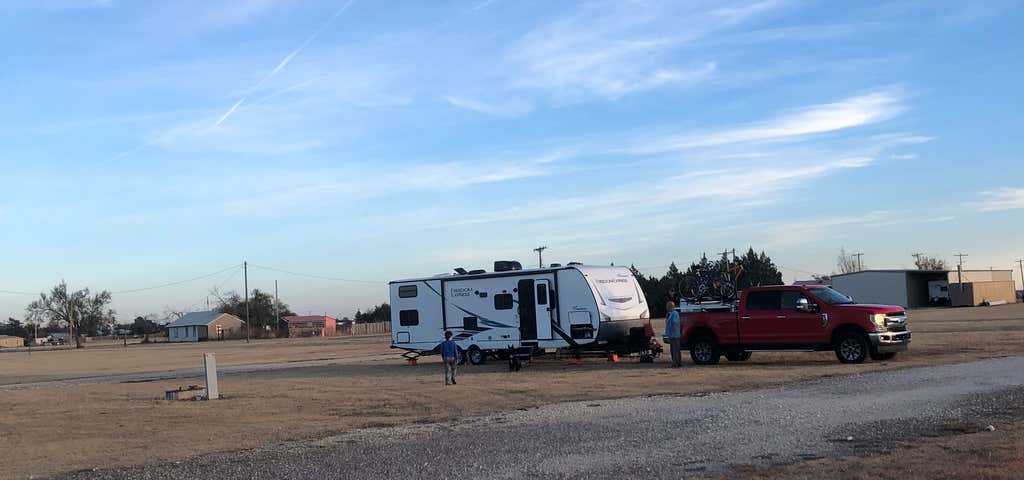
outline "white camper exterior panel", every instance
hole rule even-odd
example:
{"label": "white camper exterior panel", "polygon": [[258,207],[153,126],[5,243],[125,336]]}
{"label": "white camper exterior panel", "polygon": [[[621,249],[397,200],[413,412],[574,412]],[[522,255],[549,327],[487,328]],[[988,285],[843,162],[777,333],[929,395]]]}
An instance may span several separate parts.
{"label": "white camper exterior panel", "polygon": [[440,292],[441,288],[441,280],[422,280],[391,284],[390,289],[392,324],[392,344],[400,347],[423,348],[418,345],[430,344],[435,345],[441,341],[437,338],[443,339],[442,313]]}
{"label": "white camper exterior panel", "polygon": [[435,349],[443,339],[444,331],[451,331],[462,349],[475,347],[488,352],[530,346],[542,349],[553,349],[619,340],[628,333],[630,327],[641,325],[648,317],[648,306],[641,290],[629,270],[623,267],[580,266],[575,266],[476,274],[451,275],[396,281],[390,284],[392,312],[392,343],[394,347],[410,350],[427,351]]}

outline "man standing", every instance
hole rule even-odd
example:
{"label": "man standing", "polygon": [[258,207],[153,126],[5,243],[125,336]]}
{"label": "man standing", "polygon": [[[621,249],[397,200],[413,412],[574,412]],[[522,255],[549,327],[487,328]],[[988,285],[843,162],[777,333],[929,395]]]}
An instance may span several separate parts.
{"label": "man standing", "polygon": [[669,340],[673,367],[682,367],[681,354],[681,323],[679,313],[676,309],[676,304],[672,301],[668,301],[666,307],[667,311],[666,320],[665,335]]}
{"label": "man standing", "polygon": [[440,346],[441,354],[445,368],[445,385],[456,385],[456,368],[459,355],[457,344],[452,339],[452,334],[449,330],[444,333],[445,339]]}

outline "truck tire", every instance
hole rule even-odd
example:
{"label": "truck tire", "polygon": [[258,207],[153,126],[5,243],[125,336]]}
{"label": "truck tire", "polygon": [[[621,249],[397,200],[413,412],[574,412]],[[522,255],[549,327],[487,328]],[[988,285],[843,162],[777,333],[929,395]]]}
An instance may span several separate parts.
{"label": "truck tire", "polygon": [[747,351],[743,351],[739,352],[730,352],[725,354],[727,360],[731,362],[741,362],[749,360],[751,356],[751,352]]}
{"label": "truck tire", "polygon": [[708,336],[703,336],[697,338],[691,342],[690,351],[693,362],[698,365],[712,365],[718,363],[721,355],[720,348],[714,337]]}
{"label": "truck tire", "polygon": [[841,363],[848,364],[858,364],[863,362],[869,353],[869,344],[866,335],[860,332],[850,330],[842,333],[835,340],[834,347],[837,358]]}
{"label": "truck tire", "polygon": [[871,352],[870,355],[871,359],[877,361],[887,361],[892,359],[896,356],[896,352],[881,353],[877,352]]}
{"label": "truck tire", "polygon": [[466,354],[467,359],[470,364],[475,365],[481,365],[486,363],[486,353],[475,345],[470,346]]}

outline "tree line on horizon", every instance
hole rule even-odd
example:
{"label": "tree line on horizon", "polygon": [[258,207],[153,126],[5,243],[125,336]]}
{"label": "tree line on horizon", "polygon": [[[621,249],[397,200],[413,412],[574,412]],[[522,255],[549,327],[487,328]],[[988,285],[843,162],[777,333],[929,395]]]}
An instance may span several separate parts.
{"label": "tree line on horizon", "polygon": [[691,263],[685,272],[680,270],[674,261],[670,264],[665,274],[659,277],[645,275],[632,264],[630,269],[644,293],[649,306],[650,318],[664,317],[667,313],[666,306],[672,292],[678,293],[687,275],[700,275],[704,272],[714,271],[723,272],[736,271],[737,267],[742,266],[742,272],[736,282],[736,292],[752,286],[783,284],[783,277],[778,268],[764,251],[758,253],[751,247],[741,256],[731,258],[725,253],[713,262],[703,253],[700,259]]}

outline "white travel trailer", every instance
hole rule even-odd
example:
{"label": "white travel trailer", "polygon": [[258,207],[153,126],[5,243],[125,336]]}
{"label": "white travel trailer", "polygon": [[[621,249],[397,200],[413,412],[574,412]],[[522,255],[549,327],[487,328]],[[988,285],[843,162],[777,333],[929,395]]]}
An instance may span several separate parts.
{"label": "white travel trailer", "polygon": [[495,262],[495,272],[456,270],[457,274],[445,274],[390,282],[392,347],[423,353],[435,350],[443,339],[444,331],[451,331],[472,364],[482,363],[488,355],[516,349],[603,348],[625,343],[632,327],[642,327],[649,319],[649,308],[643,293],[630,271],[625,267],[589,266],[574,263],[564,266],[523,270],[518,262]]}

